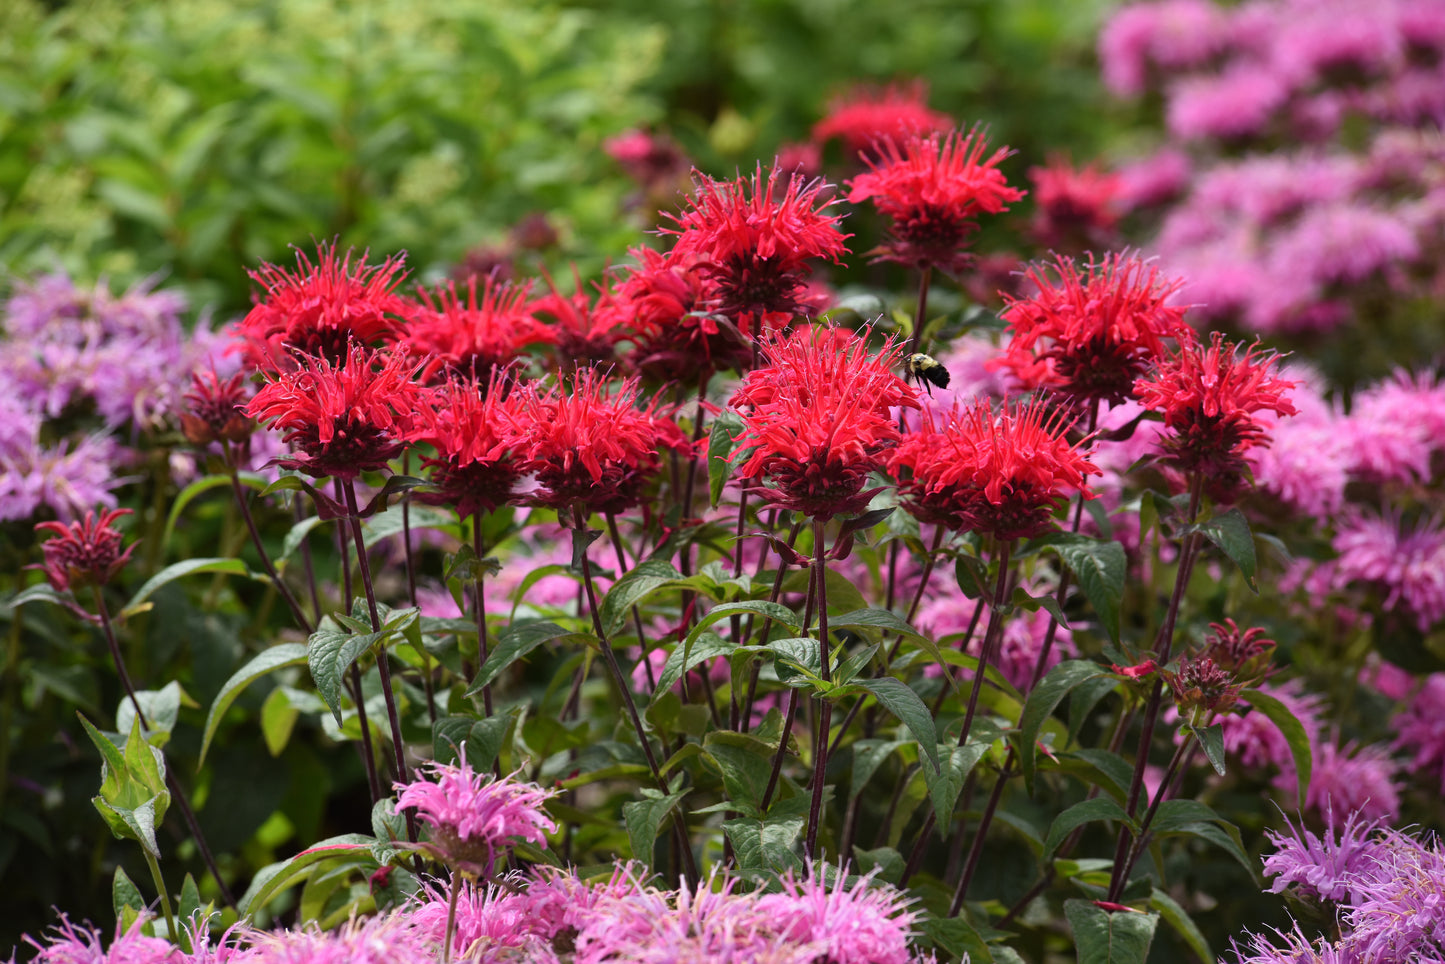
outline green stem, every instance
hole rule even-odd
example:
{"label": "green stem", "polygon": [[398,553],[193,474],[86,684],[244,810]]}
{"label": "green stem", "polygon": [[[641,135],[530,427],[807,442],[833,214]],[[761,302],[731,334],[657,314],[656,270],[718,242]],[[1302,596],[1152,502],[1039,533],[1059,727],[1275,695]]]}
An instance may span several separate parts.
{"label": "green stem", "polygon": [[452,875],[451,892],[448,905],[443,952],[442,964],[450,964],[455,934],[456,910],[459,892],[463,884],[463,878],[460,870],[454,870]]}
{"label": "green stem", "polygon": [[167,924],[169,939],[174,942],[178,940],[179,936],[169,895],[156,858],[149,850],[142,846],[144,855],[152,876],[153,882],[158,892],[164,916]]}

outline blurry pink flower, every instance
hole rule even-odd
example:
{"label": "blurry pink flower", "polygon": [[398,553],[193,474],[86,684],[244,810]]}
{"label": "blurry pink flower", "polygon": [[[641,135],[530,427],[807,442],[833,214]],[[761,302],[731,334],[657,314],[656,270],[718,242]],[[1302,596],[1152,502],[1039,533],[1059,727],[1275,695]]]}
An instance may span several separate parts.
{"label": "blurry pink flower", "polygon": [[1415,695],[1405,710],[1393,719],[1392,724],[1397,733],[1394,747],[1413,751],[1414,755],[1409,765],[1412,771],[1439,777],[1441,793],[1445,795],[1445,673],[1435,673],[1428,677],[1423,687]]}
{"label": "blurry pink flower", "polygon": [[1354,582],[1376,583],[1386,591],[1382,606],[1388,611],[1401,603],[1414,617],[1417,627],[1424,633],[1445,617],[1445,534],[1436,518],[1426,517],[1408,525],[1396,515],[1373,516],[1352,510],[1346,514],[1333,540],[1333,546],[1339,556],[1336,562],[1336,588],[1342,588]]}
{"label": "blurry pink flower", "polygon": [[1099,36],[1099,55],[1106,85],[1116,94],[1135,95],[1143,93],[1149,80],[1151,67],[1184,68],[1199,66],[1213,56],[1222,46],[1226,24],[1223,11],[1208,0],[1167,0],[1159,3],[1141,3],[1127,6],[1116,12]]}
{"label": "blurry pink flower", "polygon": [[1126,210],[1157,206],[1172,201],[1183,192],[1191,174],[1191,163],[1185,152],[1167,148],[1154,154],[1124,165],[1118,169],[1120,201]]}
{"label": "blurry pink flower", "polygon": [[1445,443],[1445,385],[1429,374],[1413,374],[1400,370],[1391,378],[1372,386],[1359,394],[1343,427],[1348,438],[1352,474],[1363,481],[1413,483],[1428,481],[1431,476],[1431,455]]}
{"label": "blurry pink flower", "polygon": [[1275,111],[1283,106],[1289,95],[1288,88],[1278,75],[1267,67],[1248,63],[1235,63],[1217,75],[1188,77],[1173,84],[1166,112],[1166,122],[1171,133],[1182,140],[1209,138],[1233,139],[1262,134]]}
{"label": "blurry pink flower", "polygon": [[1314,748],[1313,770],[1304,808],[1314,811],[1332,826],[1341,826],[1351,815],[1358,814],[1365,820],[1396,818],[1400,811],[1399,793],[1396,784],[1399,764],[1390,757],[1387,748],[1380,744],[1358,747],[1352,742],[1342,747],[1335,741],[1317,743]]}

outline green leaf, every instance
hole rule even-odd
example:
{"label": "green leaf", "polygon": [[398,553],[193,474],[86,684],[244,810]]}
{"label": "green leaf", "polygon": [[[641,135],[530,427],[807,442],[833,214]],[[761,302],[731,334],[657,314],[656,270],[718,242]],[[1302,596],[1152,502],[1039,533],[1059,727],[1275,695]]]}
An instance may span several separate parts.
{"label": "green leaf", "polygon": [[68,607],[74,604],[74,597],[70,592],[60,593],[55,590],[47,583],[42,583],[30,587],[10,597],[0,608],[0,614],[12,619],[15,610],[24,605],[34,602],[47,602]]}
{"label": "green leaf", "polygon": [[261,869],[253,878],[249,887],[238,903],[237,910],[243,917],[253,914],[270,903],[280,893],[310,876],[320,867],[327,864],[335,865],[333,869],[348,866],[364,867],[375,864],[370,851],[375,838],[359,834],[345,834],[324,840],[284,861],[271,864]]}
{"label": "green leaf", "polygon": [[318,516],[310,516],[291,526],[285,537],[280,553],[272,563],[278,565],[284,560],[288,559],[300,549],[306,537],[312,530],[326,521]]}
{"label": "green leaf", "polygon": [[1291,752],[1297,775],[1297,800],[1306,800],[1312,772],[1312,750],[1309,735],[1301,721],[1278,699],[1258,689],[1246,689],[1241,694],[1241,698],[1253,707],[1253,711],[1260,712],[1278,728],[1285,738]]}
{"label": "green leaf", "polygon": [[293,704],[285,687],[277,686],[267,697],[261,706],[260,721],[264,741],[268,751],[272,757],[277,757],[284,751],[300,713]]}
{"label": "green leaf", "polygon": [[[216,474],[203,477],[186,486],[174,499],[163,532],[161,544],[163,548],[169,546],[176,525],[183,512],[196,497],[211,489],[224,486],[229,487],[230,477],[224,474]],[[238,474],[242,486],[257,489],[264,488],[266,483],[262,477],[255,473],[243,472]]]}
{"label": "green leaf", "polygon": [[663,796],[659,790],[646,788],[641,791],[647,799],[626,803],[622,806],[625,825],[633,858],[651,866],[654,846],[661,824],[687,793],[686,789]]}
{"label": "green leaf", "polygon": [[1071,629],[1070,625],[1056,599],[1050,594],[1035,595],[1020,587],[1016,587],[1010,602],[1013,606],[1032,612],[1043,609],[1064,629]]}
{"label": "green leaf", "polygon": [[519,706],[480,721],[470,716],[455,716],[439,718],[433,724],[433,759],[444,764],[457,761],[459,751],[464,743],[468,765],[478,773],[490,770],[504,743],[507,732],[521,710]]}
{"label": "green leaf", "polygon": [[760,808],[763,795],[771,775],[772,755],[768,746],[757,738],[728,731],[715,731],[705,736],[704,743],[707,756],[718,768],[729,800],[738,804],[737,810],[751,816],[761,816]]}
{"label": "green leaf", "polygon": [[1104,820],[1117,821],[1134,828],[1134,823],[1129,819],[1122,806],[1109,797],[1099,797],[1072,805],[1055,818],[1046,836],[1041,860],[1047,862],[1062,843],[1075,829],[1088,823]]}
{"label": "green leaf", "polygon": [[936,775],[940,767],[936,726],[930,710],[914,690],[901,681],[893,677],[883,677],[875,680],[855,680],[851,685],[861,688],[872,694],[879,702],[906,725],[932,766]]}
{"label": "green leaf", "polygon": [[1248,523],[1243,514],[1238,508],[1231,508],[1195,528],[1218,547],[1223,553],[1237,565],[1252,590],[1258,592],[1255,580],[1256,566],[1256,553],[1253,536]]}
{"label": "green leaf", "polygon": [[810,802],[808,795],[800,795],[787,800],[775,802],[764,821],[746,817],[725,821],[721,826],[733,846],[740,868],[744,870],[782,873],[788,870],[801,871],[804,863],[796,851],[806,820],[806,810]]}
{"label": "green leaf", "polygon": [[1165,892],[1154,887],[1150,900],[1150,907],[1159,913],[1164,920],[1169,923],[1204,964],[1214,964],[1215,958],[1204,936],[1187,912]]}
{"label": "green leaf", "polygon": [[916,629],[900,616],[890,610],[878,608],[867,608],[829,617],[829,629],[875,629],[893,633],[919,641],[931,641],[929,637]]}
{"label": "green leaf", "polygon": [[886,758],[903,746],[907,745],[907,741],[891,741],[864,738],[852,742],[852,768],[849,794],[850,798],[859,796],[868,781]]}
{"label": "green leaf", "polygon": [[1196,836],[1223,850],[1236,860],[1255,880],[1259,880],[1259,863],[1245,852],[1238,828],[1201,802],[1187,799],[1165,801],[1160,805],[1147,831],[1157,834],[1179,834]]}
{"label": "green leaf", "polygon": [[1078,953],[1078,964],[1145,964],[1152,939],[1159,918],[1156,914],[1128,911],[1110,912],[1087,900],[1072,899],[1065,901],[1065,912],[1073,933]]}
{"label": "green leaf", "polygon": [[553,640],[563,640],[571,642],[588,642],[596,640],[589,634],[578,634],[549,621],[539,620],[529,620],[512,624],[500,634],[496,646],[491,652],[466,693],[468,697],[478,694],[516,660],[526,655],[544,643]]}
{"label": "green leaf", "polygon": [[738,647],[733,641],[726,640],[711,632],[705,632],[700,635],[690,651],[684,646],[676,646],[668,657],[658,678],[655,693],[661,694],[669,691],[684,675],[700,664],[720,656],[730,656]]}
{"label": "green leaf", "polygon": [[1226,763],[1222,724],[1216,724],[1207,728],[1202,729],[1190,726],[1191,731],[1198,740],[1212,766],[1220,776],[1226,775]]}
{"label": "green leaf", "polygon": [[147,599],[164,585],[188,575],[211,572],[250,575],[244,563],[240,559],[218,558],[202,558],[183,561],[167,567],[147,581],[128,602],[122,611],[122,616],[128,616],[136,613]]}
{"label": "green leaf", "polygon": [[1051,669],[1028,696],[1021,717],[1016,739],[1021,770],[1024,775],[1028,792],[1032,796],[1036,767],[1036,744],[1039,732],[1063,698],[1076,686],[1100,675],[1100,668],[1094,663],[1084,660],[1070,660],[1059,663]]}
{"label": "green leaf", "polygon": [[299,664],[307,660],[308,646],[298,643],[286,643],[262,651],[228,679],[217,695],[208,714],[198,761],[198,769],[204,762],[210,744],[225,712],[239,695],[251,682],[281,667]]}
{"label": "green leaf", "polygon": [[177,905],[177,918],[178,922],[190,921],[202,908],[198,886],[192,875],[187,873],[183,882]]}
{"label": "green leaf", "polygon": [[947,832],[955,805],[968,775],[990,748],[990,744],[979,742],[969,742],[965,746],[943,745],[939,747],[944,753],[941,768],[936,772],[927,767],[920,768],[933,804],[936,822],[940,834]]}
{"label": "green leaf", "polygon": [[710,505],[716,509],[732,469],[729,459],[736,445],[734,440],[741,435],[744,427],[740,416],[730,409],[722,412],[715,418],[709,431],[708,458]]}
{"label": "green leaf", "polygon": [[599,607],[604,629],[609,637],[621,631],[627,620],[633,607],[639,604],[651,594],[671,584],[680,584],[684,579],[684,575],[668,561],[661,559],[649,559],[640,563],[617,580],[602,599]]}
{"label": "green leaf", "polygon": [[138,913],[146,909],[147,903],[139,889],[128,876],[118,863],[113,877],[112,896],[113,909],[118,922],[124,918],[127,910]]}
{"label": "green leaf", "polygon": [[1119,640],[1121,613],[1127,567],[1125,549],[1118,542],[1101,540],[1079,534],[1060,533],[1049,536],[1047,544],[1058,552],[1063,562],[1073,574],[1083,592],[1098,616],[1103,627],[1116,644]]}
{"label": "green leaf", "polygon": [[951,918],[927,918],[918,925],[925,936],[937,947],[942,950],[953,960],[967,960],[971,964],[993,964],[994,959],[989,946],[980,934],[967,920],[960,916]]}
{"label": "green leaf", "polygon": [[[412,532],[422,529],[454,529],[457,525],[457,518],[452,511],[413,502],[408,505],[406,513],[399,502],[363,521],[363,531],[368,547],[382,539],[401,534],[403,530],[403,515]],[[422,480],[408,479],[406,485],[400,485],[398,489],[409,488],[425,484]],[[388,480],[388,485],[399,481],[401,477],[393,477]]]}

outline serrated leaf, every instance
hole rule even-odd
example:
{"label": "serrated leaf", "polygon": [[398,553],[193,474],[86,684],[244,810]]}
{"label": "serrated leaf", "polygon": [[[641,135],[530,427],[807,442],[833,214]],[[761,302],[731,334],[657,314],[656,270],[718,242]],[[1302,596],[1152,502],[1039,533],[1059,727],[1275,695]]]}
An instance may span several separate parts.
{"label": "serrated leaf", "polygon": [[308,645],[297,643],[286,643],[264,650],[229,678],[218,693],[208,714],[198,761],[198,767],[203,764],[217,728],[226,711],[245,688],[257,679],[284,666],[297,665],[307,660]]}
{"label": "serrated leaf", "polygon": [[900,680],[893,677],[883,677],[871,680],[855,680],[851,685],[861,688],[872,694],[886,709],[903,722],[912,734],[937,775],[940,765],[936,725],[929,709],[916,692]]}
{"label": "serrated leaf", "polygon": [[122,615],[134,614],[149,597],[166,584],[189,575],[201,573],[227,573],[241,575],[250,575],[244,563],[240,559],[220,558],[202,558],[188,560],[168,566],[143,584],[122,610]]}
{"label": "serrated leaf", "polygon": [[740,416],[732,410],[724,410],[715,418],[709,431],[708,450],[708,463],[710,502],[711,507],[716,508],[732,469],[730,458],[736,446],[735,439],[741,435],[744,427]]}
{"label": "serrated leaf", "polygon": [[1212,542],[1230,559],[1237,565],[1252,590],[1258,592],[1255,579],[1257,561],[1253,536],[1248,523],[1243,514],[1238,508],[1232,508],[1199,525],[1196,529]]}
{"label": "serrated leaf", "polygon": [[1129,911],[1110,912],[1087,900],[1071,899],[1065,902],[1065,912],[1075,939],[1079,964],[1145,964],[1154,932],[1159,918],[1157,914]]}
{"label": "serrated leaf", "polygon": [[964,746],[944,745],[937,748],[943,751],[940,768],[936,773],[927,767],[920,767],[934,810],[936,823],[940,834],[948,832],[953,811],[968,775],[988,751],[991,744],[979,742],[969,742]]}
{"label": "serrated leaf", "polygon": [[465,694],[470,697],[479,693],[514,662],[548,641],[561,639],[590,641],[596,638],[586,634],[578,634],[549,621],[538,620],[513,623],[500,634],[496,644]]}
{"label": "serrated leaf", "polygon": [[1126,554],[1122,545],[1116,542],[1101,540],[1078,534],[1059,533],[1050,536],[1046,543],[1058,552],[1062,560],[1072,573],[1112,641],[1118,643],[1121,623],[1121,610],[1127,570]]}
{"label": "serrated leaf", "polygon": [[480,772],[490,770],[504,743],[508,731],[521,708],[515,707],[507,711],[482,720],[469,716],[454,716],[440,718],[433,723],[433,759],[444,764],[457,761],[459,751],[464,744],[467,761],[473,770]]}
{"label": "serrated leaf", "polygon": [[622,807],[625,825],[633,857],[651,867],[654,846],[661,824],[684,797],[688,791],[682,790],[664,796],[654,789],[643,793],[653,794],[645,799],[626,803]]}
{"label": "serrated leaf", "polygon": [[704,746],[707,756],[718,768],[729,800],[737,804],[737,809],[752,816],[759,816],[762,797],[770,778],[772,762],[768,746],[761,741],[747,735],[725,731],[716,731],[706,735]]}
{"label": "serrated leaf", "polygon": [[1261,713],[1279,729],[1289,746],[1297,776],[1297,799],[1301,801],[1307,799],[1312,772],[1312,748],[1309,735],[1302,723],[1282,701],[1260,690],[1247,688],[1241,694],[1241,698],[1253,707],[1253,711]]}
{"label": "serrated leaf", "polygon": [[1057,816],[1051,825],[1045,840],[1041,860],[1047,862],[1069,834],[1079,827],[1091,822],[1110,820],[1133,826],[1122,806],[1109,797],[1098,797],[1072,805]]}
{"label": "serrated leaf", "polygon": [[1099,676],[1101,671],[1096,664],[1083,660],[1068,660],[1058,664],[1050,670],[1028,696],[1023,709],[1017,734],[1018,757],[1028,792],[1032,796],[1036,765],[1036,744],[1040,730],[1058,705],[1072,689],[1089,679]]}

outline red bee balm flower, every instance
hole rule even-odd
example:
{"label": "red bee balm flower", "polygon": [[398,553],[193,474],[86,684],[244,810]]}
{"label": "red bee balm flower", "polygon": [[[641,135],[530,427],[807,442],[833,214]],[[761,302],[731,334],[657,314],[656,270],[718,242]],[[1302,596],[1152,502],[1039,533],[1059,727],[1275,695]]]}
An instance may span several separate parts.
{"label": "red bee balm flower", "polygon": [[955,127],[952,117],[927,107],[927,86],[921,80],[905,84],[890,84],[882,88],[861,86],[830,102],[827,115],[813,127],[812,136],[815,142],[822,144],[834,138],[841,138],[847,151],[856,152],[868,147],[881,138],[888,137],[900,138],[917,133],[943,133]]}
{"label": "red bee balm flower", "polygon": [[518,444],[522,472],[535,474],[539,489],[526,497],[531,503],[559,510],[574,508],[603,513],[621,511],[638,503],[643,483],[661,467],[660,449],[689,450],[689,443],[675,423],[656,414],[654,402],[644,409],[637,408],[638,386],[636,379],[628,379],[611,391],[604,377],[591,368],[577,371],[571,390],[555,388],[543,396],[524,395],[528,429]]}
{"label": "red bee balm flower", "polygon": [[394,290],[405,275],[401,257],[391,258],[379,265],[367,265],[364,253],[353,266],[351,251],[339,257],[333,245],[319,244],[317,265],[298,249],[296,273],[268,263],[249,275],[266,289],[264,295],[237,327],[248,364],[264,372],[291,367],[293,353],[341,360],[353,342],[365,345],[393,342],[402,329],[401,317],[409,313],[411,304]]}
{"label": "red bee balm flower", "polygon": [[424,288],[419,291],[424,304],[414,311],[404,342],[408,351],[415,357],[431,357],[424,371],[424,380],[431,381],[445,370],[485,384],[494,370],[504,368],[524,353],[528,345],[556,342],[553,331],[534,318],[524,303],[530,286],[515,287],[486,277],[479,302],[475,274],[467,282],[467,299],[464,306],[458,298],[453,284],[436,286],[434,299]]}
{"label": "red bee balm flower", "polygon": [[1240,352],[1236,343],[1225,342],[1222,333],[1214,332],[1209,346],[1191,345],[1160,361],[1152,374],[1136,381],[1134,390],[1144,407],[1163,413],[1165,425],[1174,433],[1163,440],[1168,462],[1187,473],[1202,473],[1219,495],[1230,495],[1247,468],[1243,454],[1253,447],[1268,445],[1267,430],[1255,416],[1268,410],[1284,417],[1297,413],[1287,395],[1296,383],[1270,374],[1279,357],[1272,353],[1256,354],[1257,345]]}
{"label": "red bee balm flower", "polygon": [[875,251],[878,260],[891,260],[920,267],[936,266],[949,273],[961,270],[971,262],[971,256],[962,250],[978,227],[974,220],[979,213],[995,214],[1007,210],[1007,203],[1021,199],[1025,192],[1008,186],[998,165],[1011,153],[1004,147],[985,157],[987,147],[982,133],[976,129],[964,134],[956,131],[947,137],[915,134],[900,142],[887,138],[875,144],[876,157],[865,159],[872,170],[851,180],[848,201],[854,205],[870,198],[879,211],[893,219],[892,240]]}
{"label": "red bee balm flower", "polygon": [[1070,425],[1058,415],[1049,418],[1040,399],[1013,407],[1006,403],[996,414],[985,399],[966,407],[957,402],[940,427],[934,424],[932,413],[925,413],[918,430],[905,436],[891,457],[890,468],[900,479],[900,492],[910,511],[921,521],[990,534],[1002,540],[1038,536],[1052,527],[1056,505],[1073,490],[1092,498],[1085,476],[1099,472],[1064,436]]}
{"label": "red bee balm flower", "polygon": [[182,430],[188,441],[197,446],[204,446],[216,441],[222,441],[239,444],[249,439],[255,428],[254,424],[242,411],[251,396],[244,372],[238,372],[224,380],[212,369],[193,371],[192,376],[192,390],[184,395],[190,411],[180,413]]}
{"label": "red bee balm flower", "polygon": [[1048,166],[1030,168],[1028,175],[1034,186],[1035,216],[1031,228],[1032,235],[1043,247],[1077,249],[1107,244],[1117,224],[1122,193],[1122,178],[1091,165],[1076,170],[1064,157],[1050,157]]}
{"label": "red bee balm flower", "polygon": [[1182,281],[1161,279],[1156,268],[1134,256],[1115,253],[1097,262],[1090,260],[1081,272],[1073,259],[1057,255],[1053,265],[1031,264],[1024,275],[1038,290],[1031,298],[1005,297],[1007,305],[1001,316],[1008,322],[1012,338],[1004,354],[992,366],[1009,369],[1028,389],[1046,388],[1069,397],[1072,402],[1102,401],[1113,406],[1132,396],[1135,382],[1167,350],[1170,339],[1181,345],[1194,345],[1195,334],[1184,320],[1185,308],[1165,304],[1182,286]]}
{"label": "red bee balm flower", "polygon": [[837,263],[847,251],[844,241],[850,236],[838,232],[840,216],[825,213],[833,201],[827,197],[832,185],[796,174],[790,175],[780,197],[777,191],[779,172],[773,168],[765,179],[760,165],[752,177],[723,182],[701,178],[685,212],[674,219],[678,226],[662,232],[677,235],[674,255],[695,258],[702,264],[717,288],[712,308],[738,322],[745,329],[755,319],[761,327],[783,327],[799,312],[809,260],[822,257]]}
{"label": "red bee balm flower", "polygon": [[414,498],[430,504],[456,506],[462,519],[493,510],[509,501],[522,472],[510,454],[524,432],[523,390],[508,391],[503,375],[495,372],[486,388],[467,380],[450,381],[435,394],[435,421],[415,440],[432,444],[439,456],[421,460],[431,468],[431,481],[439,491],[417,493]]}
{"label": "red bee balm flower", "polygon": [[345,361],[337,364],[325,358],[300,356],[300,367],[265,385],[249,403],[245,413],[286,434],[285,442],[300,450],[290,457],[277,460],[280,465],[317,477],[354,478],[362,472],[382,469],[431,424],[434,414],[426,391],[413,380],[418,366],[403,354],[375,351],[354,346]]}
{"label": "red bee balm flower", "polygon": [[549,341],[556,345],[557,364],[561,371],[569,371],[579,366],[610,366],[615,356],[615,346],[625,335],[625,312],[608,283],[598,287],[596,301],[589,297],[574,266],[574,294],[563,295],[548,276],[550,292],[532,303],[529,311],[541,316]]}
{"label": "red bee balm flower", "polygon": [[55,534],[42,545],[45,562],[43,566],[48,582],[58,592],[106,584],[128,563],[135,544],[121,551],[123,534],[111,526],[115,520],[132,512],[128,509],[116,509],[105,512],[97,519],[94,512],[87,512],[84,520],[67,525],[57,521],[41,522],[34,527],[37,532],[46,531]]}
{"label": "red bee balm flower", "polygon": [[631,318],[635,344],[630,363],[643,373],[690,386],[724,368],[743,368],[751,359],[751,349],[735,327],[704,309],[715,289],[696,259],[675,255],[665,256],[651,249],[632,249],[640,262],[618,286],[618,297],[626,315]]}
{"label": "red bee balm flower", "polygon": [[731,403],[741,411],[745,431],[737,438],[739,455],[748,456],[736,473],[741,478],[766,478],[773,486],[768,496],[778,504],[819,519],[863,511],[877,490],[863,490],[869,474],[883,467],[887,450],[899,440],[894,408],[919,408],[917,392],[894,373],[902,352],[890,340],[878,355],[869,357],[865,340],[846,330],[811,327],[762,346],[767,365],[749,372]]}

